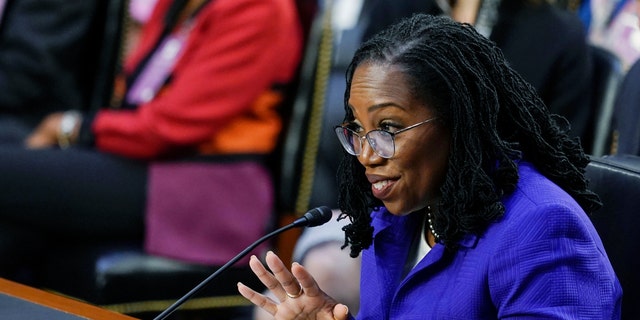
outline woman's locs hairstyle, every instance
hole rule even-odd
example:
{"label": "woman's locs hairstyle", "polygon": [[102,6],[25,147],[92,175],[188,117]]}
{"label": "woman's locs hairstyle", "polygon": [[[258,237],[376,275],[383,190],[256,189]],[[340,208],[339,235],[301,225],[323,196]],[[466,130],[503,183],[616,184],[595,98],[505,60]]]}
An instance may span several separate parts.
{"label": "woman's locs hairstyle", "polygon": [[[441,196],[438,213],[434,218],[436,231],[447,248],[454,249],[464,234],[482,234],[489,224],[505,213],[501,198],[514,190],[518,180],[517,161],[522,159],[533,163],[540,172],[564,189],[589,213],[601,207],[598,196],[588,190],[583,171],[589,161],[577,139],[568,136],[568,122],[560,116],[550,114],[533,87],[509,66],[499,48],[491,41],[480,35],[470,24],[461,24],[448,18],[417,14],[398,23],[375,35],[357,50],[347,71],[347,88],[345,92],[345,123],[355,118],[348,105],[351,82],[356,68],[363,63],[381,63],[395,65],[405,71],[412,94],[427,105],[433,107],[441,125],[448,126],[451,136],[451,149],[445,181],[440,188]],[[342,218],[349,218],[351,223],[343,228],[345,232],[345,246],[350,246],[352,257],[357,255],[372,244],[371,210],[382,205],[372,194],[362,166],[354,156],[345,156],[338,170],[340,190],[339,206],[343,213]]]}

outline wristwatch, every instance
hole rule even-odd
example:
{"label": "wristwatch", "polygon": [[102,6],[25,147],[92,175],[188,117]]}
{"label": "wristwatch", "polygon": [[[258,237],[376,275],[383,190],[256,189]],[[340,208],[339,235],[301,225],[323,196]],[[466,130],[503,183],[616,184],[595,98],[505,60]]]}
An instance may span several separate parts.
{"label": "wristwatch", "polygon": [[72,110],[64,112],[62,116],[58,133],[57,137],[58,141],[58,144],[61,149],[64,149],[70,146],[72,142],[71,139],[74,132],[81,121],[82,117],[81,113],[77,111]]}

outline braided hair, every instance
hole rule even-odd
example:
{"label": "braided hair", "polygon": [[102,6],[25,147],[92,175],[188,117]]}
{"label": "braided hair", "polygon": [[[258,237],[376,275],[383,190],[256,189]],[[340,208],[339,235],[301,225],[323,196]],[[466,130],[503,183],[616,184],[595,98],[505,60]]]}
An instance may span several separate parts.
{"label": "braided hair", "polygon": [[[543,174],[571,195],[588,214],[602,206],[597,195],[588,190],[584,170],[589,161],[577,138],[570,138],[566,119],[550,113],[532,86],[509,66],[499,48],[491,41],[480,35],[470,24],[462,24],[445,17],[416,14],[382,31],[367,41],[357,50],[347,71],[347,88],[345,92],[345,122],[354,121],[354,115],[348,105],[352,78],[357,67],[365,62],[382,63],[402,68],[408,80],[413,95],[435,109],[435,114],[451,132],[450,152],[445,180],[440,189],[439,212],[432,224],[447,249],[454,249],[464,234],[481,234],[491,222],[502,216],[505,210],[501,197],[514,191],[519,177],[516,162],[521,159],[531,162]],[[370,211],[384,204],[373,196],[362,166],[356,158],[345,153],[338,170],[340,194],[338,203],[342,213],[341,218],[349,218],[351,224],[345,225],[345,247],[350,246],[351,256],[355,257],[372,243],[373,233]]]}

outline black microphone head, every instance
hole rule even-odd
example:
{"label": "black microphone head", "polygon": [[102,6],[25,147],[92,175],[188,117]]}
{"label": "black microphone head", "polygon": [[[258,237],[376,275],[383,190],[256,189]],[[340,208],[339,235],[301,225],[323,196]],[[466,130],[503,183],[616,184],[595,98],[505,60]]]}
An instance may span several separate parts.
{"label": "black microphone head", "polygon": [[301,226],[312,227],[321,225],[326,223],[330,220],[332,216],[332,212],[330,208],[326,206],[321,206],[310,210],[306,213],[300,218],[293,223],[297,226]]}

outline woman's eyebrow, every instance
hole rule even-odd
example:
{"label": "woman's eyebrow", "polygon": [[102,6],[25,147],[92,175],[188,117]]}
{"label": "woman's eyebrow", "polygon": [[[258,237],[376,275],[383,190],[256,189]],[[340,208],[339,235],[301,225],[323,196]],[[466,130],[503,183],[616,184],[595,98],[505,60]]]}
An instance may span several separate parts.
{"label": "woman's eyebrow", "polygon": [[[376,111],[376,110],[387,107],[396,107],[401,109],[405,109],[403,107],[395,103],[391,102],[382,102],[384,103],[380,103],[369,106],[367,109],[368,112]],[[356,111],[354,109],[354,106],[350,104],[348,104],[348,106],[351,110],[352,112]]]}
{"label": "woman's eyebrow", "polygon": [[389,102],[385,102],[383,103],[375,104],[368,107],[368,112],[376,111],[377,110],[383,108],[390,107],[394,107],[398,108],[403,109],[401,106],[396,104],[397,103]]}

